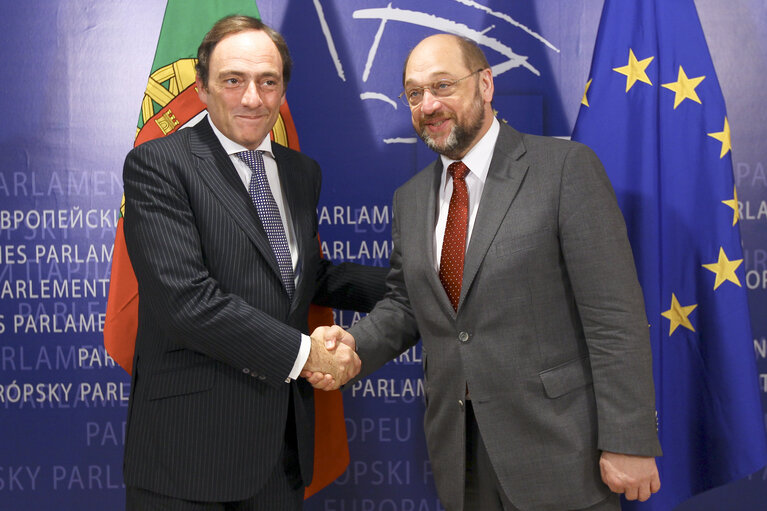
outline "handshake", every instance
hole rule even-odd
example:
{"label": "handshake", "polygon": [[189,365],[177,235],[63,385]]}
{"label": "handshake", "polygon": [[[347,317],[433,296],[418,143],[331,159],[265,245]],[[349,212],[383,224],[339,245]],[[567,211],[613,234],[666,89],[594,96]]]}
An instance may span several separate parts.
{"label": "handshake", "polygon": [[361,362],[356,353],[356,344],[353,336],[336,325],[328,327],[317,327],[311,335],[311,349],[301,374],[314,388],[328,391],[337,389],[359,373],[361,368]]}

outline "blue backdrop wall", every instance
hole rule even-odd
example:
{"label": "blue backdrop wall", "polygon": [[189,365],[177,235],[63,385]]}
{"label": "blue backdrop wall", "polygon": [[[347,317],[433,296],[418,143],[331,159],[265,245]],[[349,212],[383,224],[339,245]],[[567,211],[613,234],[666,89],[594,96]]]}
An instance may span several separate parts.
{"label": "blue backdrop wall", "polygon": [[[122,449],[130,379],[103,351],[102,335],[115,226],[122,192],[121,165],[134,140],[135,127],[166,3],[153,0],[40,0],[0,3],[0,110],[3,120],[0,126],[0,510],[123,510]],[[323,248],[330,259],[385,265],[390,251],[391,198],[394,189],[434,157],[414,136],[408,110],[395,100],[401,89],[401,66],[407,52],[421,37],[461,24],[488,39],[484,46],[495,73],[497,115],[522,131],[569,137],[577,114],[589,68],[602,2],[597,0],[537,0],[530,2],[448,0],[257,0],[263,19],[286,35],[296,66],[287,95],[303,149],[323,166],[324,183],[319,213]],[[764,146],[767,90],[761,83],[767,74],[767,7],[760,0],[695,1],[726,100],[732,133],[734,171],[740,204],[746,275],[760,388],[767,395],[767,150]],[[441,510],[434,491],[422,431],[423,390],[418,346],[345,394],[351,464],[341,479],[308,501],[307,509],[328,511]],[[767,498],[767,470],[699,496],[679,507],[684,510],[764,509]],[[347,327],[359,317],[349,311],[335,311],[337,323]]]}

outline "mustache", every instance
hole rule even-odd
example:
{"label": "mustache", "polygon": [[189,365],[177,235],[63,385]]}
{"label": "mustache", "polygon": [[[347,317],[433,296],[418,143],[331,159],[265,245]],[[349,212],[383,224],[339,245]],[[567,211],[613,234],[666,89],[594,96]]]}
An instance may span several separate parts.
{"label": "mustache", "polygon": [[423,114],[421,118],[421,123],[433,121],[437,121],[441,120],[452,119],[453,117],[452,115],[444,113],[433,113],[431,114]]}

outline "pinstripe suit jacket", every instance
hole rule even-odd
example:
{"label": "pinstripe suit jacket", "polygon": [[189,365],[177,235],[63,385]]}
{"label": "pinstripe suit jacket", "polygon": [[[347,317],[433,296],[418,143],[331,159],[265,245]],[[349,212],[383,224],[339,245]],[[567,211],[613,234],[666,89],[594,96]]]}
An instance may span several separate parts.
{"label": "pinstripe suit jacket", "polygon": [[644,306],[622,217],[606,174],[593,152],[581,144],[523,134],[501,125],[465,260],[459,310],[454,311],[435,271],[433,242],[442,162],[437,160],[397,190],[394,199],[393,248],[387,295],[368,316],[349,329],[356,339],[364,376],[422,338],[426,400],[425,433],[437,489],[444,506],[451,511],[462,509],[464,481],[464,405],[467,384],[481,434],[504,491],[518,509],[541,511],[586,508],[605,498],[610,491],[601,481],[598,465],[600,450],[647,455],[660,455],[655,425],[650,346]]}
{"label": "pinstripe suit jacket", "polygon": [[317,238],[316,210],[321,178],[318,163],[299,153],[273,143],[280,179],[291,215],[299,253],[300,276],[292,302],[284,289],[273,252],[250,199],[231,162],[206,119],[193,127],[140,145],[128,154],[124,168],[126,211],[124,227],[128,251],[139,283],[139,318],[124,463],[125,484],[181,498],[210,501],[240,500],[255,495],[280,460],[284,443],[289,399],[293,399],[301,472],[306,485],[311,479],[313,444],[313,389],[303,380],[285,383],[300,348],[300,332],[306,332],[309,302],[368,311],[383,292],[384,269],[332,264],[321,260]]}

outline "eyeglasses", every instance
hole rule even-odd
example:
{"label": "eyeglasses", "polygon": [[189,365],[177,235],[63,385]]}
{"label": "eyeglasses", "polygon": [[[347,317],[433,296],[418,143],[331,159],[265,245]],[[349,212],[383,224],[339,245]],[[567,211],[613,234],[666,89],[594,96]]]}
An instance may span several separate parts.
{"label": "eyeglasses", "polygon": [[482,69],[478,69],[470,74],[455,80],[443,79],[422,87],[415,87],[409,88],[404,91],[398,96],[404,105],[412,108],[418,106],[422,101],[424,96],[424,92],[427,88],[434,97],[442,98],[450,96],[456,92],[457,84],[462,81],[482,71]]}

